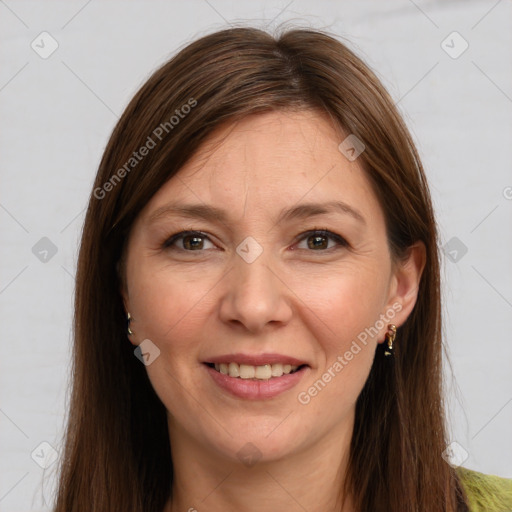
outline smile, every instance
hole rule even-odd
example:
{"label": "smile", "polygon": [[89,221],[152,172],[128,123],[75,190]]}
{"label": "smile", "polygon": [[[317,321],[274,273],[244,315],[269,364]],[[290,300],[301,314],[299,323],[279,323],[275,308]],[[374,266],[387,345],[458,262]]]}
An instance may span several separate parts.
{"label": "smile", "polygon": [[218,389],[230,395],[247,400],[265,400],[272,399],[298,385],[301,380],[313,370],[306,359],[301,359],[287,355],[267,352],[258,354],[238,353],[223,354],[206,356],[203,360],[203,366]]}
{"label": "smile", "polygon": [[218,372],[233,378],[248,379],[266,380],[279,377],[296,372],[301,366],[297,365],[283,364],[279,363],[271,364],[270,363],[256,366],[245,364],[239,364],[235,362],[228,363],[207,363],[209,367],[213,368]]}

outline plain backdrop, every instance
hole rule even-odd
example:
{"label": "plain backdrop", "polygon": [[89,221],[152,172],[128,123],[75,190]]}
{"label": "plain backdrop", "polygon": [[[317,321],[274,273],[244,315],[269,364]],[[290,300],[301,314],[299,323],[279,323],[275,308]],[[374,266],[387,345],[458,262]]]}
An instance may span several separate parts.
{"label": "plain backdrop", "polygon": [[416,141],[430,182],[443,246],[443,291],[446,346],[452,365],[446,365],[447,383],[446,401],[454,457],[471,469],[512,478],[512,82],[512,4],[509,0],[447,1],[339,1],[317,0],[253,1],[203,0],[156,2],[100,0],[56,2],[0,0],[0,161],[1,177],[0,200],[1,253],[0,282],[0,512],[49,511],[54,483],[52,453],[58,456],[65,417],[70,359],[73,286],[78,243],[87,200],[102,152],[116,121],[131,97],[154,69],[194,39],[237,22],[271,29],[282,23],[329,30],[342,37],[376,71],[398,105]]}

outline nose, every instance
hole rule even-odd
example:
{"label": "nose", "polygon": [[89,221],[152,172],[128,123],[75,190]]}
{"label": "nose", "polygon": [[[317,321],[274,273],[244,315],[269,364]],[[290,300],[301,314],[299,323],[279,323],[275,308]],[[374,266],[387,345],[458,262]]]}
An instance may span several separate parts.
{"label": "nose", "polygon": [[279,272],[278,265],[264,252],[254,261],[249,263],[236,254],[233,266],[226,276],[225,293],[223,297],[220,312],[222,321],[233,324],[242,325],[250,332],[255,333],[265,330],[268,324],[285,324],[290,321],[292,314],[291,300],[293,293],[286,284],[283,273]]}

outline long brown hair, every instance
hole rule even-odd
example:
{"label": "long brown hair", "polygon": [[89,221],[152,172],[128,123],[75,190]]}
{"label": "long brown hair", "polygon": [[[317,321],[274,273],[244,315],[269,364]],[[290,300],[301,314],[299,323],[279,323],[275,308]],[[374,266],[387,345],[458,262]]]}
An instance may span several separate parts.
{"label": "long brown hair", "polygon": [[324,31],[294,28],[275,36],[255,28],[240,27],[219,31],[194,41],[152,74],[128,105],[111,136],[98,169],[83,228],[76,278],[72,390],[64,451],[61,462],[55,512],[160,512],[171,495],[172,465],[165,408],[156,395],[126,336],[126,319],[120,292],[124,244],[135,218],[160,187],[176,173],[221,123],[234,122],[252,114],[279,109],[315,109],[327,114],[345,134],[355,134],[367,147],[358,160],[367,174],[384,211],[389,244],[394,260],[403,257],[414,242],[423,241],[427,257],[415,307],[404,325],[398,331],[394,363],[387,365],[379,347],[368,379],[358,399],[345,489],[353,495],[356,509],[361,512],[450,512],[468,510],[456,471],[441,458],[447,439],[442,396],[440,275],[436,225],[426,178],[413,142],[393,102],[374,74],[346,45]]}

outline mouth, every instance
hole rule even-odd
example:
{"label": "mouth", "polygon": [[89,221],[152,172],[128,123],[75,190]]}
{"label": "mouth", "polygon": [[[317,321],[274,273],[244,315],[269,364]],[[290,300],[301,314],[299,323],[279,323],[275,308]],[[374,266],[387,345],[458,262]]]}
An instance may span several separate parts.
{"label": "mouth", "polygon": [[243,379],[266,380],[272,379],[295,373],[308,366],[307,364],[295,365],[279,363],[258,365],[241,364],[237,362],[231,362],[227,363],[204,363],[209,367],[224,375],[234,378]]}
{"label": "mouth", "polygon": [[210,358],[203,362],[203,366],[218,389],[240,399],[251,400],[269,400],[280,395],[296,386],[312,368],[305,362],[298,359],[278,354],[249,355],[245,354],[231,354]]}

